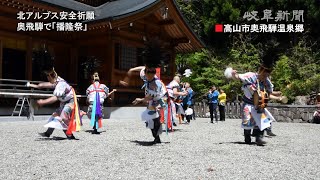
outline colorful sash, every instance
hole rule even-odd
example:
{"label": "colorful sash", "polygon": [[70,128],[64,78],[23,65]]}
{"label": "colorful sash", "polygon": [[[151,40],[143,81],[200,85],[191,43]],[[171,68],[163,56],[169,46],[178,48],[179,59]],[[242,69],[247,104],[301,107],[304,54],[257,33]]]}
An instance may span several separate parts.
{"label": "colorful sash", "polygon": [[172,113],[171,100],[169,96],[168,95],[168,91],[165,85],[162,82],[162,84],[165,89],[167,93],[167,97],[168,96],[166,101],[165,108],[162,108],[160,111],[160,121],[161,123],[165,123],[166,125],[166,134],[167,132],[167,135],[170,128],[172,132],[173,131],[172,124],[173,124],[172,121],[172,117],[173,119]]}
{"label": "colorful sash", "polygon": [[100,97],[99,92],[96,92],[95,97],[92,108],[90,126],[94,127],[94,126],[98,128],[102,128],[102,112],[100,104]]}
{"label": "colorful sash", "polygon": [[66,132],[67,135],[72,135],[72,132],[76,131],[80,131],[81,129],[82,121],[81,123],[80,116],[79,108],[78,104],[76,94],[73,88],[72,89],[74,101],[74,105],[68,128]]}

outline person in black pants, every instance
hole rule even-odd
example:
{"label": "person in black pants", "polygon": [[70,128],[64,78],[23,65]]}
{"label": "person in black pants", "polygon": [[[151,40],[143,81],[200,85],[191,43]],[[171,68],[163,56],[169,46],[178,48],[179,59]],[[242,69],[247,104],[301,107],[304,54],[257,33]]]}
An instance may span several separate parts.
{"label": "person in black pants", "polygon": [[146,127],[150,129],[154,138],[153,144],[161,143],[160,136],[162,132],[162,126],[160,122],[160,114],[159,112],[160,108],[166,108],[167,106],[168,95],[167,90],[165,86],[160,79],[156,75],[156,68],[160,67],[161,63],[162,51],[160,47],[160,42],[155,39],[151,41],[146,44],[146,49],[144,53],[145,63],[145,68],[141,69],[140,74],[141,79],[144,81],[145,94],[145,98],[136,98],[132,103],[135,105],[139,103],[147,103],[147,109],[143,112],[141,116],[142,120],[146,122]]}
{"label": "person in black pants", "polygon": [[224,90],[220,89],[219,88],[219,93],[220,93],[218,97],[219,101],[219,105],[218,105],[219,107],[220,121],[225,121],[225,111],[226,97],[226,93],[225,95]]}
{"label": "person in black pants", "polygon": [[211,123],[215,123],[213,121],[213,114],[214,116],[217,124],[218,120],[217,113],[218,99],[219,93],[216,88],[215,86],[212,86],[210,90],[209,89],[209,94],[207,95],[209,103],[210,117]]}
{"label": "person in black pants", "polygon": [[196,116],[194,108],[195,101],[195,97],[196,93],[197,92],[193,91],[193,95],[191,99],[191,106],[190,107],[193,111],[192,117],[194,121],[195,119],[196,121]]}
{"label": "person in black pants", "polygon": [[[194,92],[190,85],[190,83],[186,82],[185,81],[185,85],[184,83],[185,89],[183,89],[189,93],[184,97],[183,102],[183,108],[185,112],[188,109],[186,108],[191,108],[193,112],[193,114],[189,117],[190,119],[188,120],[191,120],[192,116],[195,121],[195,114],[193,108],[194,99],[193,101],[194,96]],[[188,115],[182,115],[182,118],[184,121],[184,117]]]}
{"label": "person in black pants", "polygon": [[273,69],[270,59],[275,59],[279,55],[275,52],[270,51],[263,58],[263,63],[261,64],[257,73],[252,72],[248,72],[243,74],[238,74],[237,71],[229,68],[227,68],[225,72],[225,76],[242,82],[242,89],[244,93],[243,99],[242,120],[242,127],[244,130],[245,143],[250,144],[251,142],[251,130],[252,132],[252,136],[256,136],[256,145],[262,146],[267,143],[263,139],[266,128],[270,127],[270,124],[274,119],[269,112],[266,107],[267,101],[263,100],[267,94],[267,99],[271,99],[281,101],[284,97],[279,95],[279,93],[273,91],[273,85],[269,77]]}
{"label": "person in black pants", "polygon": [[[160,136],[159,137],[159,132],[161,124],[160,121],[160,117],[153,119],[154,124],[154,128],[152,129],[151,129],[153,137],[154,137],[154,143],[161,143]],[[161,130],[162,132],[162,129]]]}
{"label": "person in black pants", "polygon": [[142,114],[142,120],[144,120],[147,128],[151,129],[152,134],[154,138],[153,144],[161,143],[160,136],[159,136],[162,132],[162,127],[160,121],[160,116],[158,110],[158,108],[164,108],[165,106],[165,100],[163,100],[167,98],[167,92],[165,87],[163,83],[159,79],[155,77],[156,71],[155,67],[157,67],[156,65],[152,64],[151,64],[141,71],[145,71],[143,76],[142,79],[145,79],[145,97],[143,98],[136,98],[132,103],[135,105],[141,103],[148,103],[147,108]]}

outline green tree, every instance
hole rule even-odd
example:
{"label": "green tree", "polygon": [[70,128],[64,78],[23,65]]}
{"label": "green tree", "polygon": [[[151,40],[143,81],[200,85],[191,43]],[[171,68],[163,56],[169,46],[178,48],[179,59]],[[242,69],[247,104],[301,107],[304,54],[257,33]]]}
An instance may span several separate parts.
{"label": "green tree", "polygon": [[[205,93],[210,85],[215,85],[224,88],[227,94],[241,94],[239,82],[229,81],[223,77],[223,72],[226,67],[230,66],[241,72],[256,71],[260,63],[263,56],[267,53],[269,48],[274,48],[282,54],[280,58],[276,60],[274,71],[272,74],[272,79],[276,90],[281,90],[293,100],[295,96],[308,94],[314,91],[320,91],[320,85],[319,81],[320,73],[320,56],[318,52],[319,47],[320,33],[319,29],[320,25],[320,1],[312,0],[297,0],[289,3],[284,0],[249,0],[245,2],[242,0],[204,0],[186,1],[178,0],[181,6],[182,13],[186,15],[186,19],[190,22],[191,25],[202,38],[207,45],[206,50],[199,52],[177,56],[177,64],[183,61],[192,68],[193,73],[191,77],[186,79],[192,83],[195,90],[199,92]],[[244,12],[255,10],[259,12],[260,19],[265,9],[269,9],[273,11],[274,16],[278,10],[286,10],[292,13],[292,10],[304,10],[304,27],[305,31],[300,33],[215,33],[214,28],[215,24],[248,24],[252,23],[243,18]],[[265,21],[254,22],[255,23],[268,23]],[[288,18],[291,20],[292,16]]]}

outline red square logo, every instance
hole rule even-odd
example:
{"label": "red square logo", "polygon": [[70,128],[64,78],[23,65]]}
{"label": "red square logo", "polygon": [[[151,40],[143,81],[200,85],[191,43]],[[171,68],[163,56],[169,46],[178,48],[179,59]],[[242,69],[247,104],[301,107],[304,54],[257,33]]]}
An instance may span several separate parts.
{"label": "red square logo", "polygon": [[215,32],[223,32],[223,25],[221,24],[216,24],[215,27]]}

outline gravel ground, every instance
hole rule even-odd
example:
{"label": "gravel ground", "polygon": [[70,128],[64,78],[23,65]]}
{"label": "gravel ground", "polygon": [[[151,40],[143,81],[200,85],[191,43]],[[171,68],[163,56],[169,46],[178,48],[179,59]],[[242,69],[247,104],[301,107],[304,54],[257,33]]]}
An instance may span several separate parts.
{"label": "gravel ground", "polygon": [[0,179],[129,179],[291,179],[320,179],[320,129],[320,125],[308,124],[274,123],[274,131],[278,136],[264,138],[269,142],[265,147],[259,147],[254,144],[250,145],[243,144],[243,136],[240,127],[240,120],[229,120],[215,124],[208,123],[208,119],[199,118],[188,125],[184,124],[177,126],[175,132],[161,135],[162,143],[151,146],[147,143],[153,140],[150,130],[144,127],[144,123],[139,120],[124,119],[120,120],[113,119],[104,121],[103,133],[99,135],[91,135],[88,120],[84,120],[84,125],[81,132],[74,133],[79,140],[66,140],[62,130],[56,130],[51,138],[42,138],[37,133],[45,130],[44,125],[46,121],[30,121],[0,122],[0,140],[1,144],[0,151]]}

